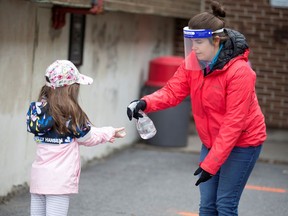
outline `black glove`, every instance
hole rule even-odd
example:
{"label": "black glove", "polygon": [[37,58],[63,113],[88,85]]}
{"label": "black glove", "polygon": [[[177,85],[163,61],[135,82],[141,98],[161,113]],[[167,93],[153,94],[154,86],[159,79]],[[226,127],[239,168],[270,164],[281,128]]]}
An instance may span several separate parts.
{"label": "black glove", "polygon": [[127,108],[127,115],[130,121],[131,121],[133,116],[136,119],[140,119],[138,118],[144,117],[139,113],[139,109],[140,110],[144,111],[146,108],[146,102],[143,100],[135,100],[131,102]]}
{"label": "black glove", "polygon": [[197,181],[195,185],[198,186],[200,183],[208,181],[211,177],[212,178],[213,175],[204,170],[200,167],[194,172],[194,174],[195,176],[201,173],[200,177]]}

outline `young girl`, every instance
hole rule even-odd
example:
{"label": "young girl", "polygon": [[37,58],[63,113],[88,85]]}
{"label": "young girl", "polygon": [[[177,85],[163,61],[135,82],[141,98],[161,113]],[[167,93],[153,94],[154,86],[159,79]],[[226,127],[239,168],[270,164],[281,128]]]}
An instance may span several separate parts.
{"label": "young girl", "polygon": [[129,119],[141,117],[137,111],[153,112],[175,106],[190,95],[193,115],[198,134],[203,144],[201,150],[199,167],[193,175],[200,175],[195,185],[200,187],[200,206],[199,211],[201,216],[237,216],[239,203],[242,192],[261,151],[262,145],[266,138],[266,129],[264,117],[259,106],[255,90],[256,74],[248,63],[249,48],[244,36],[240,33],[234,30],[226,28],[224,20],[225,12],[218,2],[212,1],[212,12],[205,12],[198,14],[191,18],[184,30],[185,60],[165,86],[152,94],[147,95],[128,106],[127,113]]}
{"label": "young girl", "polygon": [[89,85],[93,82],[92,78],[81,74],[79,72],[72,62],[65,60],[57,60],[47,68],[45,76],[46,78],[46,84],[41,89],[38,102],[32,102],[27,113],[27,128],[28,132],[33,133],[37,145],[36,158],[32,165],[31,174],[30,190],[31,196],[31,216],[51,216],[64,216],[68,214],[69,200],[69,195],[78,193],[78,188],[81,168],[80,161],[79,145],[92,146],[99,144],[99,143],[112,142],[117,138],[121,138],[125,136],[124,128],[119,128],[107,127],[97,128],[92,126],[89,119],[78,103],[79,84]]}

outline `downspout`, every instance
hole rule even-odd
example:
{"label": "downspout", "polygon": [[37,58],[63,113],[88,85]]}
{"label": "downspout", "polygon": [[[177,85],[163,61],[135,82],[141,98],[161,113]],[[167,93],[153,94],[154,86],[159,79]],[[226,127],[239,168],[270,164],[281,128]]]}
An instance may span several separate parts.
{"label": "downspout", "polygon": [[90,14],[95,15],[99,14],[103,12],[103,0],[91,0],[91,8],[86,8],[88,9],[82,8],[71,7],[53,6],[52,9],[52,27],[55,29],[59,29],[65,26],[66,22],[65,19],[66,13],[83,14]]}

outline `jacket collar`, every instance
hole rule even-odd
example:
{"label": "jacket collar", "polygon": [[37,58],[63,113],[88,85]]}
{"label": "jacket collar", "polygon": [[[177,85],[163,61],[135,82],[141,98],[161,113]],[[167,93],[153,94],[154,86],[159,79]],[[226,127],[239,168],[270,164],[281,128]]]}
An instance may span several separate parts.
{"label": "jacket collar", "polygon": [[[229,29],[225,29],[229,38],[228,40],[223,43],[223,47],[213,68],[213,71],[226,68],[233,63],[236,59],[243,58],[247,61],[248,61],[249,49],[249,47],[244,36],[240,33],[234,30]],[[235,57],[240,57],[238,58]]]}

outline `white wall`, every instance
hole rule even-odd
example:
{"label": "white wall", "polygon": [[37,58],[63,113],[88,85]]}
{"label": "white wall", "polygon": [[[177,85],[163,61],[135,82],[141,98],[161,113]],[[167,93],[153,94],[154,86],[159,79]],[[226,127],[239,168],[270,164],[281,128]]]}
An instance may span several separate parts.
{"label": "white wall", "polygon": [[33,67],[34,32],[35,18],[35,9],[29,4],[25,2],[13,1],[1,1],[0,10],[0,78],[2,80],[0,94],[0,135],[1,139],[0,146],[0,167],[1,171],[0,176],[0,195],[4,195],[10,190],[13,185],[21,184],[27,181],[28,171],[33,155],[34,145],[28,144],[28,139],[25,124],[25,114],[30,98],[32,73]]}
{"label": "white wall", "polygon": [[[94,78],[94,85],[81,87],[80,101],[83,108],[96,126],[103,126],[126,127],[127,137],[112,144],[106,144],[91,148],[81,148],[82,162],[83,166],[88,160],[105,156],[117,149],[131,144],[139,139],[134,126],[134,122],[130,122],[126,116],[126,108],[131,100],[138,98],[140,90],[147,78],[149,60],[158,56],[172,54],[174,24],[173,19],[163,17],[113,12],[107,12],[96,16],[90,15],[86,16],[86,26],[83,65],[79,67],[79,71]],[[69,15],[66,16],[66,25],[60,30],[51,29],[51,9],[47,7],[42,7],[26,1],[12,0],[6,1],[0,0],[0,75],[1,81],[0,102],[0,167],[1,171],[0,178],[0,196],[4,196],[11,191],[13,185],[19,185],[29,182],[29,170],[35,154],[35,145],[32,135],[26,132],[25,116],[30,102],[37,98],[40,88],[44,83],[44,75],[46,67],[56,59],[67,59],[68,55],[69,33]]]}

